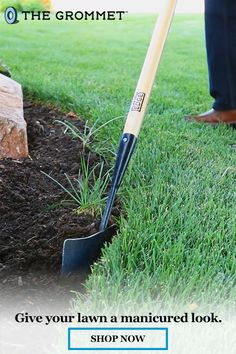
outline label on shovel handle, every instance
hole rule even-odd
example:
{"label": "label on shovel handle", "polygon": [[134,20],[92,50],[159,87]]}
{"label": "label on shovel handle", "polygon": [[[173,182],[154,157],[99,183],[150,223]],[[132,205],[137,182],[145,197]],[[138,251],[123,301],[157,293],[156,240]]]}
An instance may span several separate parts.
{"label": "label on shovel handle", "polygon": [[145,96],[145,93],[143,92],[137,92],[135,95],[135,96],[132,103],[131,110],[132,111],[136,111],[140,112],[142,108]]}

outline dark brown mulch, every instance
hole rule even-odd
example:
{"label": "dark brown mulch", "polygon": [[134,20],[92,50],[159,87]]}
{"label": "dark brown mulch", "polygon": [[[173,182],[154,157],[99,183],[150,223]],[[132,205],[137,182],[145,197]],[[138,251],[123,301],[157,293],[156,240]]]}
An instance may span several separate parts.
{"label": "dark brown mulch", "polygon": [[[84,129],[83,122],[72,115],[66,116],[56,110],[27,102],[24,109],[28,132],[29,152],[30,156],[22,161],[15,161],[8,159],[0,160],[0,291],[0,295],[6,295],[10,292],[21,292],[29,303],[34,303],[36,293],[40,290],[46,291],[51,287],[54,293],[63,293],[71,288],[71,283],[66,287],[60,279],[61,253],[64,239],[74,235],[78,237],[92,234],[98,230],[99,220],[90,215],[79,215],[75,213],[75,205],[66,205],[61,201],[69,198],[59,186],[42,173],[43,170],[65,185],[65,172],[72,180],[78,176],[82,155],[87,160],[89,154],[89,163],[91,168],[101,162],[101,158],[89,151],[83,151],[81,142],[65,134],[63,126],[55,122],[55,120],[65,120],[73,123],[78,129]],[[80,281],[73,281],[75,291],[80,287]]]}

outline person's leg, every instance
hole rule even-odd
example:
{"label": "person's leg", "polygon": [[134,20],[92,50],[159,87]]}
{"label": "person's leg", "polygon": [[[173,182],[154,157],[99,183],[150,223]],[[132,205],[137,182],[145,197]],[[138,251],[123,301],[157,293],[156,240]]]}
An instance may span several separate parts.
{"label": "person's leg", "polygon": [[210,93],[215,100],[213,107],[216,110],[228,110],[236,108],[236,1],[232,0],[205,0],[205,23],[206,41],[208,65],[209,73]]}
{"label": "person's leg", "polygon": [[213,104],[213,109],[200,115],[190,116],[186,117],[187,120],[215,124],[220,122],[228,124],[236,124],[236,0],[205,0],[205,29],[207,56],[209,75],[210,94],[215,100]]}

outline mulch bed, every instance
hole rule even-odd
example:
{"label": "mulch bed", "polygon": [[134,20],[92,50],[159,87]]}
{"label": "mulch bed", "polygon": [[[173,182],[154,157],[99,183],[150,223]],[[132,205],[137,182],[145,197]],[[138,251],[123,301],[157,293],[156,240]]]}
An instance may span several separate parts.
{"label": "mulch bed", "polygon": [[9,297],[10,293],[21,297],[25,303],[34,304],[40,292],[46,292],[52,289],[53,297],[67,294],[72,289],[79,290],[81,286],[81,280],[79,275],[77,281],[69,282],[61,279],[60,274],[62,246],[65,238],[76,236],[76,237],[93,234],[98,230],[99,220],[90,215],[79,215],[75,211],[75,205],[66,205],[61,201],[69,198],[59,186],[42,173],[42,170],[65,185],[65,173],[72,179],[78,177],[82,155],[87,160],[89,154],[89,164],[91,168],[101,162],[101,157],[87,150],[83,152],[82,143],[77,139],[73,139],[64,133],[64,127],[54,120],[65,120],[70,122],[80,129],[84,129],[84,123],[72,114],[66,115],[54,109],[26,102],[24,112],[27,123],[29,150],[29,157],[21,161],[16,161],[9,159],[0,160],[0,293],[0,297]]}

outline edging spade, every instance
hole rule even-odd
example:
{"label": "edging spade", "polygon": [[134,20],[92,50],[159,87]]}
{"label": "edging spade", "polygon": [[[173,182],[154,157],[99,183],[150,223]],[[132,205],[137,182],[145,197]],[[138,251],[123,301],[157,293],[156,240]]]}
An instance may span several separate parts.
{"label": "edging spade", "polygon": [[88,270],[93,262],[99,257],[102,246],[106,240],[106,236],[109,231],[107,227],[115,197],[129,162],[131,156],[134,150],[149,99],[158,66],[159,66],[161,56],[175,10],[177,0],[166,0],[165,6],[156,23],[140,76],[134,95],[126,121],[122,137],[121,137],[114,169],[111,188],[108,197],[98,233],[87,237],[66,239],[63,246],[62,265],[62,274],[68,274]]}

